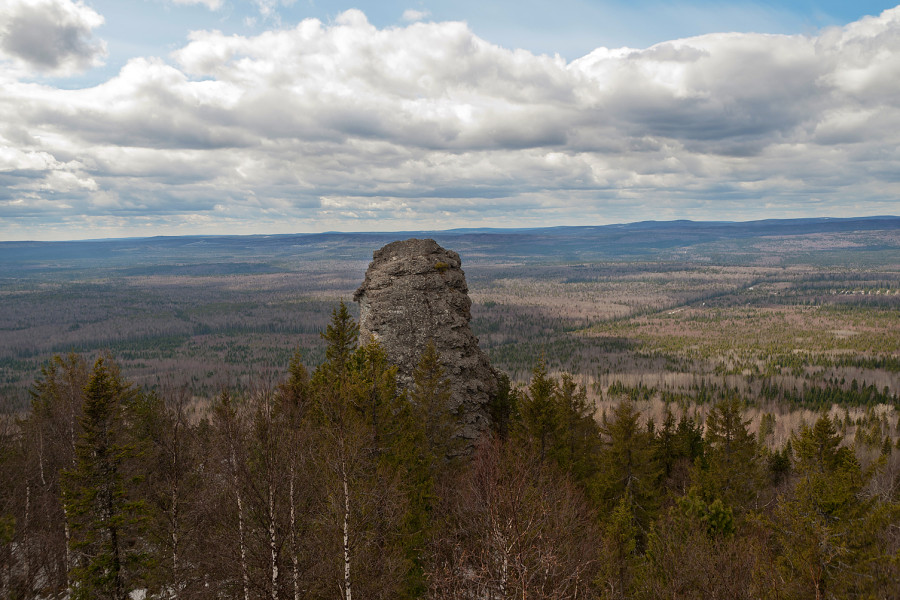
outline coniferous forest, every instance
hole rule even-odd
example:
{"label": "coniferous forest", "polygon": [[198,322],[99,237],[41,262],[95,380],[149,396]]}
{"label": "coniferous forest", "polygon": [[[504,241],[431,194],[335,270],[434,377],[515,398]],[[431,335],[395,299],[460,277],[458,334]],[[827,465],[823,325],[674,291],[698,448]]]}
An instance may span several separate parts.
{"label": "coniferous forest", "polygon": [[492,430],[468,449],[454,435],[453,415],[441,410],[449,394],[434,348],[423,352],[409,393],[398,391],[395,371],[376,342],[360,343],[357,324],[342,302],[322,334],[326,358],[310,372],[298,352],[281,373],[261,372],[247,391],[224,387],[208,406],[198,406],[186,388],[167,386],[148,392],[128,382],[109,354],[90,364],[77,354],[59,355],[46,364],[31,389],[31,411],[18,421],[5,421],[0,456],[0,594],[5,598],[345,598],[896,598],[900,592],[900,455],[888,436],[877,452],[860,452],[845,443],[841,419],[824,414],[800,427],[780,449],[765,443],[765,427],[751,434],[737,394],[718,393],[703,423],[672,403],[661,420],[646,418],[623,388],[614,407],[597,417],[585,389],[566,373],[554,377],[539,359],[526,386],[505,386],[490,406]]}
{"label": "coniferous forest", "polygon": [[0,599],[387,598],[471,599],[900,598],[900,269],[897,219],[746,224],[656,224],[511,232],[446,232],[443,243],[460,251],[469,284],[473,330],[493,365],[507,376],[488,407],[491,427],[480,440],[460,440],[457,415],[447,412],[449,383],[435,348],[422,351],[411,385],[398,386],[398,373],[380,346],[360,337],[355,306],[347,304],[383,234],[113,240],[0,246]]}

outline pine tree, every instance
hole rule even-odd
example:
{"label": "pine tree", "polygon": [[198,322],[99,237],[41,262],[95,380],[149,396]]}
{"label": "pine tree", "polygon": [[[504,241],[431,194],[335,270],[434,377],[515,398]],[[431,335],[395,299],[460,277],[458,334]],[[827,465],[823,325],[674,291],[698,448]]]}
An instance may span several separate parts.
{"label": "pine tree", "polygon": [[200,448],[197,427],[192,426],[190,413],[191,395],[186,386],[178,388],[166,385],[159,393],[143,394],[135,404],[136,441],[140,446],[140,467],[145,474],[140,484],[140,495],[146,499],[149,519],[147,538],[152,552],[151,573],[147,583],[149,594],[165,589],[170,599],[195,596],[203,584],[202,573],[192,563],[198,554],[208,553],[209,536],[205,535],[202,520],[202,506],[209,489],[205,480],[208,475],[207,455]]}
{"label": "pine tree", "polygon": [[81,426],[82,432],[76,445],[76,462],[74,468],[64,474],[63,495],[72,530],[71,546],[75,557],[72,573],[74,598],[124,600],[143,574],[146,558],[140,547],[140,530],[145,511],[144,504],[132,496],[133,479],[129,477],[130,460],[134,458],[134,448],[128,437],[126,411],[135,394],[119,374],[118,369],[102,356],[95,364],[86,388]]}
{"label": "pine tree", "polygon": [[[14,442],[14,436],[7,420],[0,418],[0,480],[9,484],[0,487],[0,596],[9,597],[26,596],[27,592],[32,592],[31,581],[18,581],[14,574],[23,570],[18,566],[19,559],[15,541],[26,537],[17,533],[16,505],[18,498],[16,487],[12,484],[17,478],[21,479],[21,465],[24,461],[24,454],[20,445]],[[19,550],[25,545],[19,543]]]}
{"label": "pine tree", "polygon": [[584,482],[596,472],[600,445],[600,437],[598,425],[594,418],[595,406],[588,402],[585,388],[577,384],[569,373],[563,373],[557,389],[557,405],[559,428],[553,454],[562,468],[569,472],[580,482]]}
{"label": "pine tree", "polygon": [[758,446],[756,438],[748,431],[749,420],[744,419],[740,402],[735,395],[716,403],[706,421],[706,466],[698,475],[698,479],[708,501],[720,498],[728,505],[740,511],[749,509],[755,500],[762,483],[762,471],[758,458]]}
{"label": "pine tree", "polygon": [[490,398],[487,408],[490,419],[491,432],[503,441],[508,438],[512,421],[517,415],[519,401],[519,394],[517,390],[513,389],[508,375],[501,373],[498,379],[498,392]]}
{"label": "pine tree", "polygon": [[657,483],[661,471],[654,458],[654,449],[651,436],[647,429],[640,424],[640,412],[636,410],[630,400],[621,400],[610,418],[604,414],[600,427],[603,438],[603,448],[600,458],[600,468],[591,483],[593,494],[606,514],[610,514],[625,496],[630,498],[628,505],[632,508],[636,525],[640,531],[646,532],[655,514],[658,502]]}
{"label": "pine tree", "polygon": [[545,460],[548,451],[555,440],[555,436],[560,425],[557,397],[557,381],[548,375],[545,362],[543,357],[534,369],[527,393],[520,400],[521,420],[525,433],[537,445],[539,457],[541,461]]}
{"label": "pine tree", "polygon": [[891,522],[896,523],[900,515],[896,504],[880,502],[865,491],[866,484],[874,473],[874,469],[862,470],[853,452],[848,448],[841,446],[842,438],[831,419],[826,415],[819,418],[812,427],[804,426],[798,435],[792,436],[791,443],[795,457],[796,484],[792,494],[781,497],[773,518],[773,524],[780,547],[779,563],[783,574],[792,587],[788,590],[796,598],[859,597],[882,597],[885,590],[897,584],[878,580],[879,568],[892,562],[891,552],[879,535]]}
{"label": "pine tree", "polygon": [[358,345],[359,327],[350,314],[344,302],[340,301],[339,307],[333,309],[331,322],[320,336],[327,342],[326,353],[326,361],[321,367],[331,372],[331,376],[339,379],[346,374],[351,357]]}
{"label": "pine tree", "polygon": [[413,385],[409,396],[415,415],[424,428],[424,438],[431,456],[429,460],[444,459],[457,453],[453,438],[455,431],[455,419],[450,405],[451,393],[449,381],[445,377],[439,356],[433,342],[429,342],[413,374]]}
{"label": "pine tree", "polygon": [[637,551],[638,530],[634,522],[634,509],[630,496],[627,492],[620,500],[609,517],[604,533],[605,553],[608,558],[603,564],[601,579],[604,583],[602,597],[609,600],[629,598],[633,597],[634,578],[639,568],[639,557]]}

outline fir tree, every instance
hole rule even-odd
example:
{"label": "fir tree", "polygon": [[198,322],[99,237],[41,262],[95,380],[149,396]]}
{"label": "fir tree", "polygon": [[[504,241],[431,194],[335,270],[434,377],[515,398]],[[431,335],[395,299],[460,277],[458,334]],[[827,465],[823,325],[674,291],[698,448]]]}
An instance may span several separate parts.
{"label": "fir tree", "polygon": [[528,391],[521,400],[521,421],[526,434],[537,444],[539,456],[541,461],[545,459],[547,452],[553,442],[559,426],[559,414],[557,402],[557,381],[548,375],[545,362],[543,357],[534,369],[531,382],[528,387]]}
{"label": "fir tree", "polygon": [[577,385],[570,374],[564,373],[561,377],[557,392],[557,404],[559,429],[553,453],[562,468],[573,474],[577,480],[584,482],[596,471],[600,440],[599,429],[594,418],[595,406],[587,401],[586,389]]}
{"label": "fir tree", "polygon": [[491,431],[501,440],[506,440],[509,434],[511,422],[517,415],[519,393],[513,389],[508,375],[501,373],[498,379],[498,389],[496,394],[491,397],[487,407],[490,418]]}
{"label": "fir tree", "polygon": [[749,420],[744,420],[741,404],[735,395],[716,403],[706,420],[706,467],[697,475],[708,502],[720,497],[729,506],[742,510],[749,509],[755,499],[761,484],[762,473],[758,459],[758,446],[756,438],[748,431]]}
{"label": "fir tree", "polygon": [[604,440],[599,471],[591,483],[591,487],[604,512],[608,514],[627,496],[631,500],[626,504],[632,508],[636,526],[645,533],[657,509],[657,483],[661,471],[654,459],[654,450],[651,436],[645,427],[640,426],[640,412],[636,410],[630,400],[621,400],[610,418],[605,415],[599,428]]}
{"label": "fir tree", "polygon": [[331,322],[320,336],[327,342],[326,353],[326,361],[321,367],[331,372],[331,376],[339,379],[346,374],[351,357],[358,345],[359,327],[350,314],[345,304],[342,300],[337,308],[333,310]]}
{"label": "fir tree", "polygon": [[783,574],[792,587],[788,590],[797,598],[862,597],[868,591],[892,584],[878,581],[879,568],[891,562],[891,552],[879,538],[879,533],[899,517],[897,504],[880,502],[865,491],[866,484],[874,473],[874,469],[863,471],[852,451],[841,445],[842,439],[830,418],[826,415],[819,418],[813,427],[804,426],[799,435],[792,436],[791,445],[795,455],[795,468],[798,478],[792,495],[782,497],[774,516],[774,526],[780,549],[779,564]]}
{"label": "fir tree", "polygon": [[121,378],[117,368],[102,357],[95,364],[86,388],[81,426],[82,432],[75,448],[76,463],[73,469],[64,474],[63,495],[72,530],[71,544],[75,557],[72,573],[74,598],[124,600],[141,576],[146,559],[140,548],[140,527],[145,511],[143,504],[132,497],[133,479],[129,478],[129,462],[134,456],[134,446],[129,442],[125,414],[134,393]]}
{"label": "fir tree", "polygon": [[450,405],[451,393],[449,381],[445,377],[435,345],[430,341],[422,355],[413,376],[413,384],[409,398],[415,412],[424,430],[424,438],[432,459],[442,459],[455,454],[457,449],[452,441],[455,431],[455,419]]}

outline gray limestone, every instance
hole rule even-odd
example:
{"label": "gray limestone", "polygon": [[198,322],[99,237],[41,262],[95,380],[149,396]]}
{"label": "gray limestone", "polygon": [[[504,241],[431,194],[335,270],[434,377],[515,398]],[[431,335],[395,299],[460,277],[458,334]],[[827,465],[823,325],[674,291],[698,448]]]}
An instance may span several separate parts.
{"label": "gray limestone", "polygon": [[400,385],[407,388],[412,385],[412,376],[421,355],[430,340],[434,343],[451,386],[451,411],[460,408],[459,437],[474,441],[488,426],[487,404],[498,388],[497,376],[470,329],[471,303],[459,255],[440,246],[433,240],[410,239],[390,243],[374,253],[363,283],[353,296],[360,306],[360,341],[373,337],[382,345],[392,363],[398,365],[398,378]]}

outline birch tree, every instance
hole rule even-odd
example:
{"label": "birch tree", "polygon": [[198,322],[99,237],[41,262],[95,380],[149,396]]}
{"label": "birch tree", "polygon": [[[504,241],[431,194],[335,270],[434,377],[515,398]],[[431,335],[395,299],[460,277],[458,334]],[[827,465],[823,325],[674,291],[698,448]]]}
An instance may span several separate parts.
{"label": "birch tree", "polygon": [[68,576],[74,565],[71,550],[71,528],[61,491],[61,472],[75,467],[76,444],[81,434],[81,420],[84,389],[89,377],[89,368],[82,358],[73,353],[65,356],[54,356],[41,370],[41,374],[31,389],[31,414],[20,424],[23,465],[20,476],[10,482],[19,499],[17,504],[21,507],[16,529],[20,542],[18,558],[25,562],[23,575],[32,581],[26,586],[33,591],[57,591],[70,586]]}
{"label": "birch tree", "polygon": [[141,488],[151,511],[150,539],[155,553],[153,582],[156,589],[173,599],[196,595],[203,582],[197,569],[190,567],[195,556],[204,551],[202,531],[204,525],[201,514],[202,501],[205,491],[201,474],[209,469],[199,448],[196,429],[191,422],[191,397],[187,388],[166,385],[159,394],[148,394],[140,404],[138,424],[145,446],[141,462],[145,469],[146,475]]}
{"label": "birch tree", "polygon": [[553,464],[540,459],[539,448],[517,447],[486,440],[478,448],[468,469],[442,484],[440,516],[443,526],[433,537],[428,577],[430,597],[438,599],[474,598],[508,599],[519,598],[542,599],[572,599],[593,597],[593,582],[598,574],[601,533],[583,495],[574,483]]}

